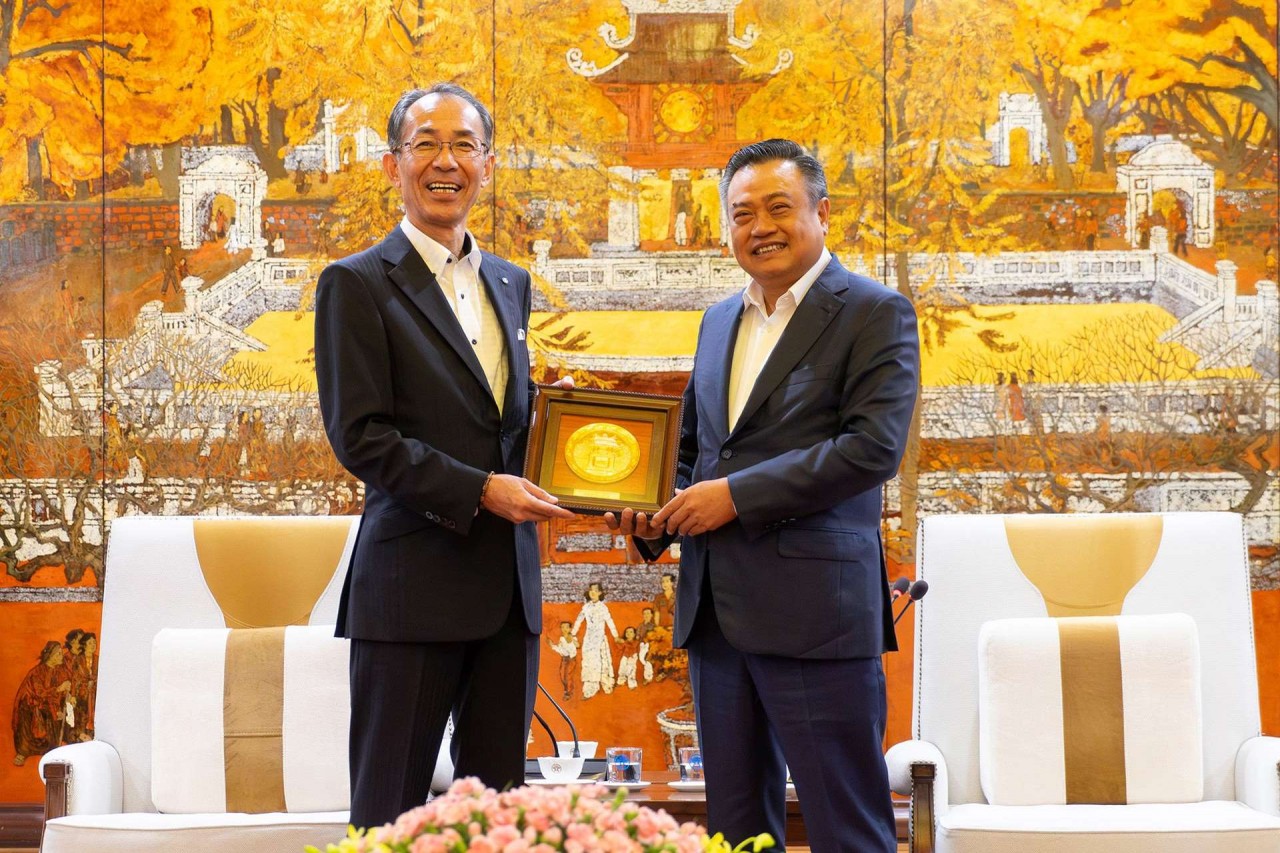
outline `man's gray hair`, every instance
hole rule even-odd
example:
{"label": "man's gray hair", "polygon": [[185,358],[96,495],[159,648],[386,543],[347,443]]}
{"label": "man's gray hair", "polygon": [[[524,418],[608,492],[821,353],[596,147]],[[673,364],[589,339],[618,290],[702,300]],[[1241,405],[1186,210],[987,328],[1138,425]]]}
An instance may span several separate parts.
{"label": "man's gray hair", "polygon": [[489,110],[478,98],[465,88],[454,83],[442,82],[426,88],[419,88],[407,91],[399,97],[388,118],[387,131],[387,147],[394,152],[403,141],[401,137],[406,114],[413,104],[422,98],[434,94],[459,98],[474,108],[480,115],[484,132],[484,142],[487,147],[492,147],[494,132],[494,120]]}
{"label": "man's gray hair", "polygon": [[719,182],[719,191],[722,209],[728,210],[727,195],[730,184],[737,172],[746,167],[774,161],[784,161],[794,163],[804,177],[810,202],[815,205],[828,195],[827,181],[824,169],[820,162],[798,144],[787,139],[775,138],[750,144],[741,148],[731,156]]}

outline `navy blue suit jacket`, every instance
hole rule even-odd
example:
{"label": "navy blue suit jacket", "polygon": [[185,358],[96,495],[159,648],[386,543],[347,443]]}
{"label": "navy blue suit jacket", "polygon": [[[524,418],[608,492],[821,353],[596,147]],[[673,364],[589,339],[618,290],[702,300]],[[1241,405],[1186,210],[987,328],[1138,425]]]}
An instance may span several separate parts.
{"label": "navy blue suit jacket", "polygon": [[482,254],[480,276],[502,328],[510,374],[501,415],[479,362],[434,276],[398,226],[378,245],[328,266],[319,278],[316,307],[316,366],[325,430],[340,462],[366,485],[364,515],[339,609],[338,635],[362,639],[407,642],[472,640],[495,634],[510,610],[512,594],[521,595],[529,631],[541,631],[541,591],[536,526],[530,522],[517,525],[477,508],[487,472],[522,474],[534,385],[531,380],[525,339],[531,302],[529,273],[491,254]]}
{"label": "navy blue suit jacket", "polygon": [[726,639],[743,652],[806,658],[872,657],[895,648],[880,530],[882,483],[894,476],[906,446],[918,386],[919,350],[915,313],[909,301],[896,291],[846,270],[834,256],[801,303],[762,370],[734,430],[728,428],[728,386],[743,301],[739,293],[710,308],[703,317],[692,374],[685,392],[678,486],[727,476],[739,517],[715,531],[682,539],[674,640],[684,646],[693,628],[708,572],[716,614]]}

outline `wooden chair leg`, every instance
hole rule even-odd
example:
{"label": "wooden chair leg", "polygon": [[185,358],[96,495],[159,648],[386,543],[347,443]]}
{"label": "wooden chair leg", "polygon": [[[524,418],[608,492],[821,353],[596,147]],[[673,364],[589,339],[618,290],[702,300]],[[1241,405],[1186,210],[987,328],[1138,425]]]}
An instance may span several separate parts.
{"label": "wooden chair leg", "polygon": [[929,764],[916,763],[911,765],[912,787],[910,827],[910,853],[933,853],[935,848],[934,794],[935,767]]}
{"label": "wooden chair leg", "polygon": [[[71,773],[69,764],[57,762],[51,762],[44,765],[43,772],[45,783],[45,808],[44,821],[65,816],[68,810],[68,791]],[[41,824],[41,839],[45,827]]]}

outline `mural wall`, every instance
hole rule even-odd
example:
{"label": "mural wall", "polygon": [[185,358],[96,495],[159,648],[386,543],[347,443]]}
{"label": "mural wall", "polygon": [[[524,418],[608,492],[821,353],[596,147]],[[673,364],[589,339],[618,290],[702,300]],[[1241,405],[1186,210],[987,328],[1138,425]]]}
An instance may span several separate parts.
{"label": "mural wall", "polygon": [[[925,346],[922,391],[910,451],[884,502],[892,572],[912,574],[916,520],[936,512],[1235,510],[1246,516],[1267,727],[1280,730],[1280,533],[1277,250],[1278,111],[1275,0],[889,0],[877,5],[828,0],[401,0],[320,4],[291,0],[100,3],[0,0],[0,687],[0,803],[40,800],[37,757],[52,746],[90,737],[104,542],[111,520],[125,514],[357,513],[362,493],[331,456],[317,417],[310,308],[316,276],[326,262],[378,240],[399,216],[378,165],[386,111],[404,88],[454,78],[491,103],[497,120],[498,173],[471,226],[485,245],[533,270],[539,293],[530,341],[542,379],[569,369],[585,384],[678,394],[689,371],[700,311],[745,283],[729,252],[715,185],[731,151],[767,135],[796,138],[826,164],[832,187],[832,251],[914,300]],[[641,744],[654,767],[693,731],[684,655],[670,646],[672,559],[650,566],[593,518],[583,517],[544,530],[545,627],[542,678],[592,740]],[[911,636],[903,621],[904,653],[888,657],[893,742],[909,735]]]}

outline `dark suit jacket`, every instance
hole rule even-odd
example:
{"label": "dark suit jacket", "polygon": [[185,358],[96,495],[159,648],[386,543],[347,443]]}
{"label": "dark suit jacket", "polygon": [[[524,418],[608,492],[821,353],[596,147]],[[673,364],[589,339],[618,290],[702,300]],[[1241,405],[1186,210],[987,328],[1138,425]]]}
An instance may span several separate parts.
{"label": "dark suit jacket", "polygon": [[674,641],[684,646],[693,628],[708,571],[716,615],[728,641],[743,652],[807,658],[872,657],[895,647],[880,531],[881,484],[894,475],[905,449],[918,383],[919,353],[915,313],[908,299],[875,281],[847,272],[834,257],[803,299],[761,373],[733,432],[728,429],[728,392],[732,359],[743,303],[739,293],[717,304],[704,314],[692,375],[685,391],[678,486],[727,476],[739,517],[715,531],[683,538]]}
{"label": "dark suit jacket", "polygon": [[536,529],[534,523],[514,524],[476,507],[487,472],[521,474],[534,387],[530,379],[526,334],[531,301],[529,273],[492,255],[483,253],[480,274],[504,334],[510,375],[501,416],[478,360],[433,274],[398,226],[378,245],[328,266],[319,278],[316,306],[316,366],[325,430],[340,462],[366,485],[364,513],[338,615],[338,635],[362,639],[408,642],[472,640],[496,633],[509,611],[513,594],[522,595],[526,622],[533,633],[541,631],[541,591]]}

